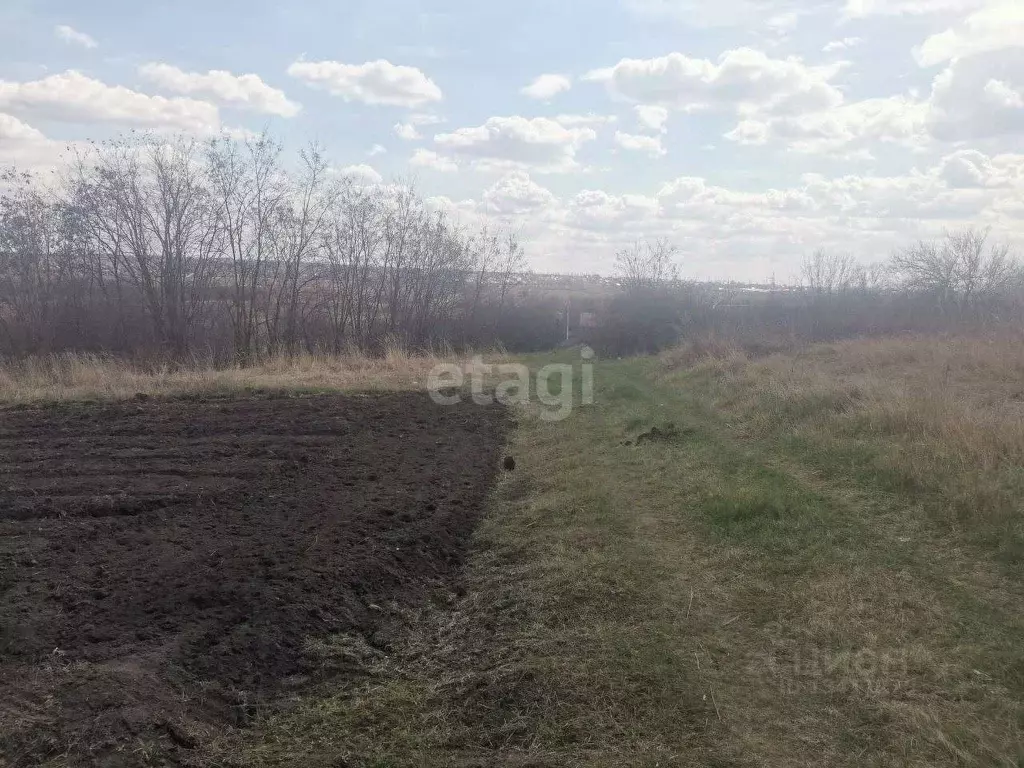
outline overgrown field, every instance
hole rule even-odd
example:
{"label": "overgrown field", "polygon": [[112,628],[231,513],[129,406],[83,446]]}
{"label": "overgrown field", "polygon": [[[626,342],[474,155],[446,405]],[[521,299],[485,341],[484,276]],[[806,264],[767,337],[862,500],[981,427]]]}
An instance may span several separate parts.
{"label": "overgrown field", "polygon": [[[554,422],[539,419],[533,407],[516,407],[509,448],[517,464],[494,485],[459,578],[435,583],[429,601],[383,603],[388,629],[373,636],[343,631],[315,643],[315,652],[329,675],[278,698],[243,724],[203,740],[188,756],[198,766],[252,766],[1020,766],[1024,758],[1024,346],[1013,340],[922,337],[841,342],[751,359],[727,344],[690,345],[659,357],[597,362],[595,403]],[[457,422],[470,430],[478,406],[466,404]],[[528,359],[534,370],[559,357]]]}

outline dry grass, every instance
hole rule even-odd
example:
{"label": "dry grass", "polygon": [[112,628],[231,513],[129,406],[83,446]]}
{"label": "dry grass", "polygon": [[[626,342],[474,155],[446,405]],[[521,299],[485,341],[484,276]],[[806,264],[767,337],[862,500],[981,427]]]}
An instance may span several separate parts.
{"label": "dry grass", "polygon": [[711,563],[720,578],[734,580],[718,599],[742,615],[763,612],[770,620],[713,637],[727,656],[761,658],[744,681],[733,672],[719,682],[738,723],[723,742],[768,764],[807,764],[814,752],[822,764],[1019,766],[1024,758],[1024,657],[1019,606],[1024,598],[1024,350],[1019,339],[913,337],[823,343],[755,359],[734,347],[711,351],[682,370],[677,351],[660,359],[658,381],[683,393],[695,417],[717,425],[717,437],[727,448],[720,462],[737,468],[736,476],[701,507],[714,531],[749,553],[729,571]]}
{"label": "dry grass", "polygon": [[[469,354],[412,354],[393,344],[381,358],[357,354],[337,355],[304,354],[270,359],[249,367],[234,366],[214,367],[204,363],[186,364],[139,364],[109,356],[86,354],[66,354],[32,358],[0,364],[0,402],[17,403],[76,400],[127,399],[138,393],[154,395],[182,395],[204,393],[227,393],[261,389],[332,390],[385,390],[426,388],[429,371],[439,364],[455,362],[469,369]],[[488,361],[501,361],[501,354],[487,354]]]}
{"label": "dry grass", "polygon": [[729,659],[753,659],[742,673],[733,660],[722,667],[718,685],[732,721],[720,743],[722,751],[758,755],[758,764],[951,765],[1020,765],[1024,755],[1024,653],[1020,651],[1024,540],[1024,350],[1015,339],[906,337],[823,344],[755,359],[728,347],[681,370],[677,354],[661,358],[658,379],[687,400],[691,418],[712,426],[725,482],[704,483],[709,499],[699,505],[711,531],[746,553],[729,564],[721,554],[705,565],[718,585],[717,606],[740,617],[728,632],[712,631],[703,641]]}
{"label": "dry grass", "polygon": [[[1024,342],[1017,338],[911,337],[858,340],[812,346],[801,351],[753,361],[736,352],[707,358],[694,369],[715,383],[716,405],[761,436],[782,435],[800,440],[817,453],[821,464],[859,464],[892,490],[913,491],[931,496],[931,510],[951,526],[978,529],[1013,558],[1024,556]],[[867,461],[855,462],[857,452]]]}

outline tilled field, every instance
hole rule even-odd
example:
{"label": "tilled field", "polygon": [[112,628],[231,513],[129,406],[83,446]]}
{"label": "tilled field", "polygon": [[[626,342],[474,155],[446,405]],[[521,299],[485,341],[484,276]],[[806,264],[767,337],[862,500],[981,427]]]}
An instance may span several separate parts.
{"label": "tilled field", "polygon": [[469,404],[441,408],[419,393],[383,395],[257,396],[246,399],[151,400],[0,410],[0,765],[79,764],[123,765],[191,763],[203,738],[221,723],[242,724],[276,695],[316,681],[323,673],[309,653],[308,641],[344,632],[362,634],[371,644],[385,642],[378,631],[393,607],[416,604],[434,586],[452,582],[498,466],[506,426],[503,411]]}

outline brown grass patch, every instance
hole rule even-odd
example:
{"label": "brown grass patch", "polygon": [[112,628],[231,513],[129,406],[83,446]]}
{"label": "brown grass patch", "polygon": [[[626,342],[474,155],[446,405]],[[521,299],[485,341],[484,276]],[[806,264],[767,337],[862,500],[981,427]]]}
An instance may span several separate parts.
{"label": "brown grass patch", "polygon": [[[0,364],[0,402],[15,403],[74,400],[127,399],[141,393],[152,395],[183,395],[203,393],[224,393],[273,389],[336,390],[385,390],[426,389],[429,372],[438,364],[455,362],[469,369],[469,355],[412,353],[393,345],[380,357],[352,354],[339,355],[305,354],[272,358],[251,366],[232,365],[217,367],[201,362],[190,364],[138,363],[111,356],[79,353],[37,357]],[[488,362],[501,361],[502,353],[487,354]]]}
{"label": "brown grass patch", "polygon": [[954,525],[984,526],[989,534],[1004,540],[1024,541],[1024,344],[1017,338],[911,337],[856,340],[810,346],[797,352],[753,360],[735,353],[706,355],[691,366],[690,372],[713,383],[717,404],[745,428],[763,436],[793,436],[815,446],[823,462],[841,462],[855,452],[874,454],[870,466],[883,481],[902,490],[932,492],[937,498],[932,508]]}

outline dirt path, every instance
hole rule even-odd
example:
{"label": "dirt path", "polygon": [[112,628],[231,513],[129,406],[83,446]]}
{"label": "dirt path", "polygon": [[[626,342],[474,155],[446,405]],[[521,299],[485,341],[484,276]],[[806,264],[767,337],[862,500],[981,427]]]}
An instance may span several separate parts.
{"label": "dirt path", "polygon": [[11,765],[36,765],[67,753],[58,763],[126,765],[185,761],[206,732],[224,722],[244,723],[278,692],[303,686],[319,673],[307,656],[309,640],[358,630],[374,645],[391,601],[416,601],[429,585],[454,577],[499,461],[506,423],[502,411],[470,405],[441,408],[419,393],[377,396],[258,397],[249,399],[166,400],[5,410],[0,421],[0,754]]}

